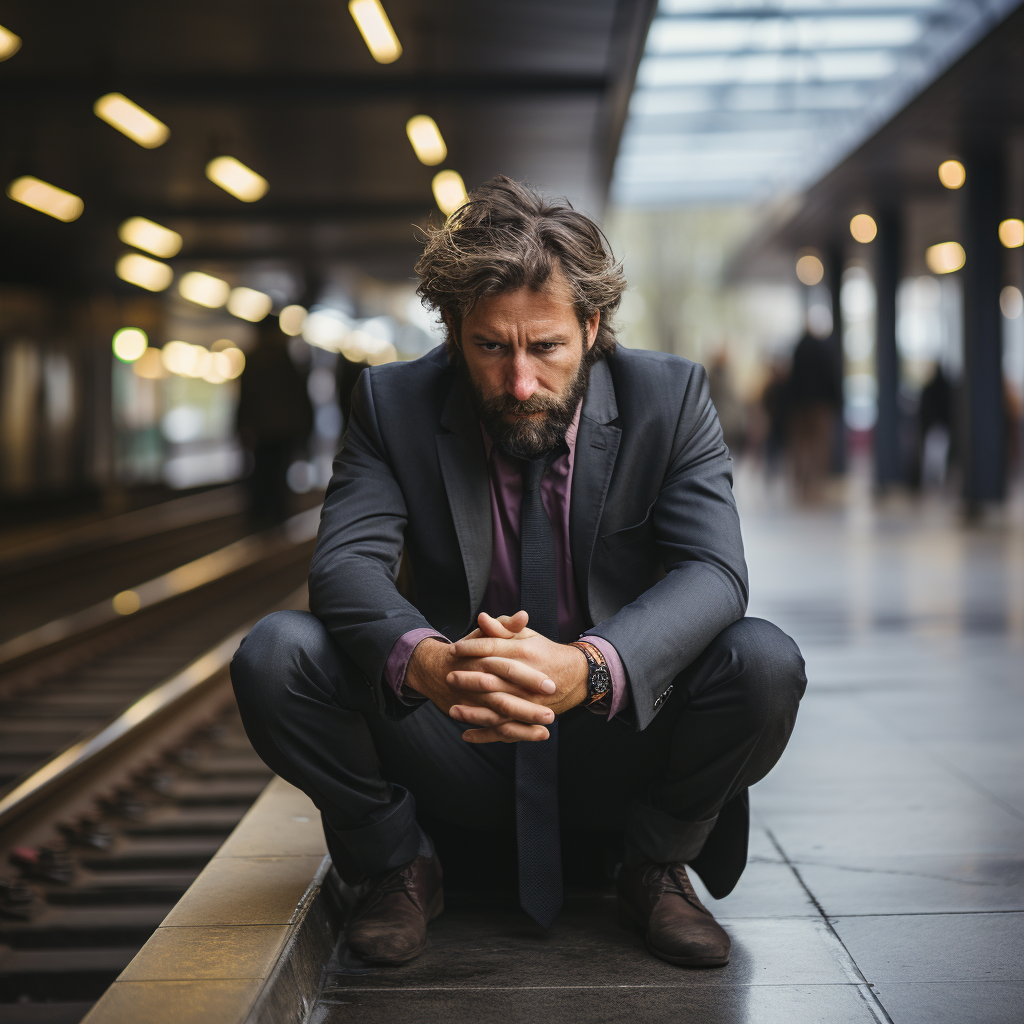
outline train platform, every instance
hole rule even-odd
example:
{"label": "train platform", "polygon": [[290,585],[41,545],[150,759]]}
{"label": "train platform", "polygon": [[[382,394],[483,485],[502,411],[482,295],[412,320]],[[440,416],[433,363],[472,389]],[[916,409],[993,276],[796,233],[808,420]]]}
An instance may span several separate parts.
{"label": "train platform", "polygon": [[[1017,502],[1000,523],[968,528],[946,504],[876,506],[855,477],[848,500],[828,510],[800,511],[776,501],[754,476],[741,475],[737,485],[751,570],[751,613],[775,620],[798,640],[807,659],[809,684],[793,741],[778,767],[751,794],[753,816],[749,866],[733,894],[718,902],[697,889],[733,937],[733,961],[723,969],[681,970],[649,957],[640,938],[618,927],[611,889],[571,890],[561,917],[545,934],[516,909],[515,899],[450,887],[445,914],[431,925],[429,948],[416,962],[398,969],[370,968],[345,952],[345,892],[329,883],[315,817],[299,793],[277,781],[91,1016],[88,1024],[170,1019],[164,1006],[147,1002],[160,985],[175,997],[175,1020],[187,1021],[434,1022],[529,1020],[681,1022],[895,1022],[1017,1022],[1024,1011],[1024,762],[1018,737],[1024,702],[1020,669],[1024,644],[1024,535]],[[212,961],[195,953],[196,927],[209,929]],[[224,954],[255,937],[267,948],[232,960]],[[239,886],[241,858],[264,856],[244,866],[252,885]],[[188,938],[176,967],[167,949]]]}

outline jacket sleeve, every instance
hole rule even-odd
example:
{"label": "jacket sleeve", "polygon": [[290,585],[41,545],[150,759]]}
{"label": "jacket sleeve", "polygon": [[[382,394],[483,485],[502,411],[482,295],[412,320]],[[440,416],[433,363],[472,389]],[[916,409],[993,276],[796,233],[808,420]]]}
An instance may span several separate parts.
{"label": "jacket sleeve", "polygon": [[337,457],[324,505],[309,577],[309,608],[324,624],[334,639],[362,672],[382,710],[393,718],[407,712],[382,683],[385,667],[396,642],[409,631],[432,628],[420,611],[400,594],[395,583],[400,565],[407,517],[406,501],[391,468],[386,448],[378,427],[371,372],[362,372],[354,390],[351,419]]}
{"label": "jacket sleeve", "polygon": [[710,396],[706,372],[698,366],[688,381],[676,427],[668,468],[652,510],[654,537],[667,575],[628,605],[586,632],[606,639],[615,647],[628,673],[638,729],[646,728],[660,709],[674,680],[705,648],[716,635],[746,613],[748,583],[738,516],[732,492],[732,464]]}

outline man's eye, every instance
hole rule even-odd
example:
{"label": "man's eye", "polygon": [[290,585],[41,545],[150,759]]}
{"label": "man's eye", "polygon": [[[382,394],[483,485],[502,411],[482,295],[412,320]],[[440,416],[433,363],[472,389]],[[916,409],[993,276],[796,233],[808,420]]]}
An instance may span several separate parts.
{"label": "man's eye", "polygon": [[499,343],[491,342],[486,343],[482,343],[480,347],[487,351],[492,351],[490,352],[499,351],[505,347]]}
{"label": "man's eye", "polygon": [[539,343],[536,347],[541,351],[547,352],[555,350],[558,346],[557,343],[551,342],[547,342],[545,343]]}

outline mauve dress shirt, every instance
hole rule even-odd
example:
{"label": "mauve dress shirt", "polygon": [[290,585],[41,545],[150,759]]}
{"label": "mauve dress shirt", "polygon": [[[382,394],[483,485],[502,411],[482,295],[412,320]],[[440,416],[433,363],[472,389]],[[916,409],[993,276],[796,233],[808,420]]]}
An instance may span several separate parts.
{"label": "mauve dress shirt", "polygon": [[[562,643],[584,638],[602,652],[611,676],[612,698],[608,718],[612,718],[629,704],[628,675],[615,648],[603,637],[580,635],[584,624],[576,591],[569,540],[569,520],[571,487],[576,439],[582,405],[581,401],[565,435],[568,452],[553,461],[541,482],[542,501],[553,527],[556,556],[559,632]],[[520,547],[519,526],[522,486],[520,467],[496,448],[481,424],[489,472],[493,541],[491,565],[488,585],[482,600],[482,610],[494,616],[513,613],[520,609]],[[409,661],[416,646],[428,637],[448,642],[443,635],[429,628],[418,628],[403,635],[395,644],[385,666],[385,680],[401,701],[410,703],[403,694],[403,686]]]}

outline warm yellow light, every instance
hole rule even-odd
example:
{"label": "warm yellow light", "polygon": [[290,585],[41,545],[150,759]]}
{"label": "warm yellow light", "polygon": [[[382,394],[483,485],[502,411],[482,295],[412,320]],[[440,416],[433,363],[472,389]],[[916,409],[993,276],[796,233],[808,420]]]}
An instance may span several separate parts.
{"label": "warm yellow light", "polygon": [[12,32],[0,25],[0,61],[5,60],[14,55],[21,48],[22,42],[21,38]]}
{"label": "warm yellow light", "polygon": [[120,93],[110,93],[103,96],[96,101],[93,108],[96,115],[144,148],[156,148],[166,142],[170,134],[169,128],[161,121]]}
{"label": "warm yellow light", "polygon": [[141,607],[141,600],[138,594],[132,590],[128,590],[119,593],[112,598],[112,604],[114,611],[121,615],[129,615],[135,613]]}
{"label": "warm yellow light", "polygon": [[387,16],[379,0],[350,0],[348,8],[371,54],[376,61],[383,64],[392,63],[402,55],[402,47]]}
{"label": "warm yellow light", "polygon": [[139,328],[127,327],[119,330],[113,335],[112,344],[113,351],[116,357],[123,362],[133,362],[141,357],[148,347],[148,339],[146,333]]}
{"label": "warm yellow light", "polygon": [[212,357],[210,352],[202,346],[194,345],[178,340],[167,342],[161,351],[161,360],[165,369],[180,376],[193,377],[202,377]]}
{"label": "warm yellow light", "polygon": [[966,179],[966,172],[963,164],[957,160],[951,159],[943,162],[939,165],[938,174],[941,184],[948,189],[954,190],[962,187]]}
{"label": "warm yellow light", "polygon": [[450,215],[466,201],[467,195],[462,177],[455,170],[443,170],[434,176],[432,183],[433,194],[438,206],[446,216]]}
{"label": "warm yellow light", "polygon": [[236,347],[229,347],[217,352],[212,356],[218,374],[227,380],[236,379],[243,371],[245,364],[245,357],[241,350]]}
{"label": "warm yellow light", "polygon": [[258,201],[268,191],[268,181],[233,157],[223,156],[212,160],[207,164],[205,173],[210,180],[240,200],[246,202]]}
{"label": "warm yellow light", "polygon": [[200,305],[210,308],[219,308],[227,302],[231,289],[227,282],[208,274],[197,272],[191,272],[184,275],[179,282],[178,289],[183,298]]}
{"label": "warm yellow light", "polygon": [[142,217],[132,217],[122,223],[118,230],[118,237],[125,243],[160,257],[167,258],[174,257],[180,250],[183,242],[181,234]]}
{"label": "warm yellow light", "polygon": [[853,238],[858,242],[865,244],[870,242],[877,236],[877,226],[875,221],[870,215],[864,214],[858,214],[853,217],[850,222],[850,231]]}
{"label": "warm yellow light", "polygon": [[118,260],[115,269],[117,276],[123,280],[153,292],[165,290],[171,283],[173,278],[173,269],[168,265],[137,253],[127,253]]}
{"label": "warm yellow light", "polygon": [[966,257],[963,247],[955,241],[949,241],[928,247],[925,254],[927,267],[935,274],[945,274],[957,271],[964,266]]}
{"label": "warm yellow light", "polygon": [[167,377],[167,372],[162,364],[160,349],[149,347],[142,354],[132,365],[134,373],[138,376],[147,379],[161,379]]}
{"label": "warm yellow light", "polygon": [[436,122],[430,117],[426,115],[418,115],[410,118],[406,125],[407,135],[418,159],[425,165],[434,166],[444,161],[447,155],[447,149]]}
{"label": "warm yellow light", "polygon": [[257,290],[245,287],[237,287],[231,290],[227,303],[227,309],[233,315],[251,322],[258,322],[262,320],[270,313],[273,303],[270,296]]}
{"label": "warm yellow light", "polygon": [[998,231],[999,238],[1003,246],[1007,248],[1014,248],[1024,246],[1024,221],[1017,219],[1006,219],[999,224]]}
{"label": "warm yellow light", "polygon": [[810,286],[818,284],[824,276],[824,268],[822,262],[815,254],[805,254],[798,259],[796,265],[796,275],[803,284]]}
{"label": "warm yellow light", "polygon": [[307,310],[300,305],[293,304],[283,308],[279,315],[279,326],[282,332],[289,336],[296,336],[301,333],[307,316]]}
{"label": "warm yellow light", "polygon": [[9,197],[16,201],[64,222],[72,222],[82,215],[84,205],[82,199],[75,195],[32,176],[23,176],[9,183],[6,191]]}

